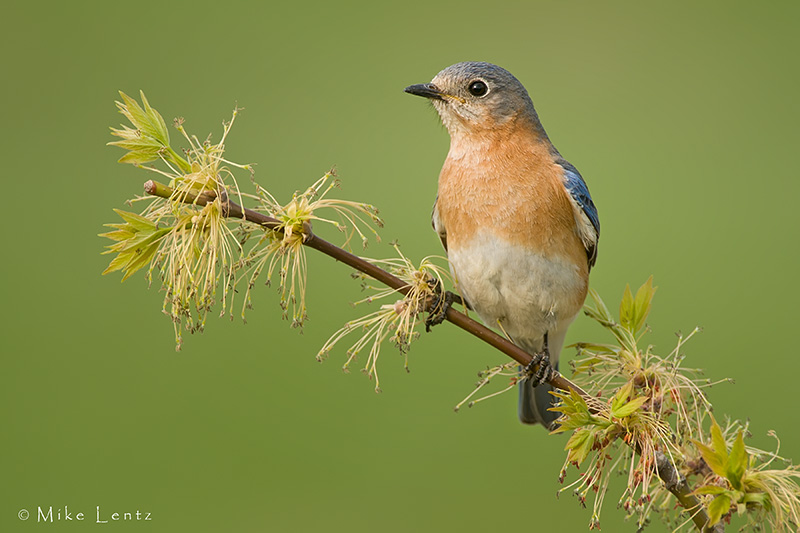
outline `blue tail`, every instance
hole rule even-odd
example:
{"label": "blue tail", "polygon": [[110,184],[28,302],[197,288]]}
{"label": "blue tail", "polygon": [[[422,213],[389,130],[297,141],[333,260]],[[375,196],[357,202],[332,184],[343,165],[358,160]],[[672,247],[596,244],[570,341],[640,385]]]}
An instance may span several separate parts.
{"label": "blue tail", "polygon": [[[521,422],[527,424],[541,424],[547,429],[553,429],[555,420],[559,417],[559,413],[547,410],[557,404],[557,398],[548,392],[556,389],[547,383],[543,383],[537,387],[532,386],[530,380],[526,380],[519,384],[519,392],[518,415]],[[558,362],[553,366],[558,371]]]}

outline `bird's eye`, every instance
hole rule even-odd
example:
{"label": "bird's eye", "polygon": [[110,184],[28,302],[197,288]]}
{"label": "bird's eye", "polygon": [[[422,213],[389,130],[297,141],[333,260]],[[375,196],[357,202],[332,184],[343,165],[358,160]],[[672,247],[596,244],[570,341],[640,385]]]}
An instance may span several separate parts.
{"label": "bird's eye", "polygon": [[485,82],[481,80],[476,80],[469,83],[468,91],[473,95],[479,97],[486,95],[488,92],[488,88]]}

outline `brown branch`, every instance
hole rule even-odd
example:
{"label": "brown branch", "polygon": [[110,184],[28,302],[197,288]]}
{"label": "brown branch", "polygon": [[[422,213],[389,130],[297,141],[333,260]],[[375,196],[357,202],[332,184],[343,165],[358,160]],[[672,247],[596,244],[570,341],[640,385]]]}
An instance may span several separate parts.
{"label": "brown branch", "polygon": [[662,452],[656,452],[656,468],[660,479],[664,482],[665,486],[675,497],[691,516],[694,523],[698,530],[705,533],[724,533],[724,525],[721,521],[712,527],[708,525],[709,519],[705,509],[702,506],[685,479],[677,470],[670,459]]}
{"label": "brown branch", "polygon": [[[714,526],[708,526],[709,519],[706,511],[693,493],[684,478],[665,454],[658,452],[656,456],[657,473],[668,489],[692,517],[693,522],[699,531],[706,533],[722,533],[725,529],[721,522]],[[306,229],[304,244],[366,274],[405,295],[411,287],[401,279],[365,260],[315,235],[309,225]],[[445,316],[446,320],[477,337],[505,354],[523,366],[527,366],[532,360],[532,356],[505,338],[453,308],[449,308]],[[279,220],[241,206],[231,201],[224,191],[220,196],[224,215],[230,218],[243,219],[274,231],[283,231]],[[572,390],[585,398],[589,398],[589,394],[557,372],[549,381],[552,386],[564,390]],[[170,198],[174,192],[170,187],[151,180],[144,184],[144,190],[148,194],[165,198]],[[186,194],[180,200],[185,203],[203,205],[215,200],[217,195],[212,192],[206,192],[199,195]]]}

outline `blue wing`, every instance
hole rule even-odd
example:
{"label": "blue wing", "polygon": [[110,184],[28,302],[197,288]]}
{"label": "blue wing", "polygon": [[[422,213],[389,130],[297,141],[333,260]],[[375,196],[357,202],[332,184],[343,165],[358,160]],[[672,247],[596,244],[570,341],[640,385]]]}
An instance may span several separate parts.
{"label": "blue wing", "polygon": [[577,169],[567,161],[560,157],[557,162],[564,170],[564,183],[565,187],[575,202],[586,216],[594,229],[595,234],[594,239],[584,240],[584,243],[590,268],[595,264],[597,255],[597,248],[600,231],[600,226],[597,208],[594,204],[587,186]]}

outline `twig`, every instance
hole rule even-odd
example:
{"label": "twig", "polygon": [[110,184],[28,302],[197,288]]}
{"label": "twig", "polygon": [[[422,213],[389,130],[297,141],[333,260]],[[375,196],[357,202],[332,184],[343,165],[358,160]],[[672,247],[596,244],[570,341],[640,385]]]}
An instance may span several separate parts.
{"label": "twig", "polygon": [[[692,492],[688,484],[665,454],[658,452],[656,456],[657,473],[667,489],[671,492],[691,516],[694,523],[698,530],[704,533],[724,533],[724,527],[721,522],[712,527],[707,525],[709,521],[708,515],[698,499]],[[409,292],[410,286],[401,279],[365,260],[315,235],[309,224],[305,229],[305,237],[304,244],[370,276],[404,295]],[[505,354],[523,366],[530,364],[532,356],[498,334],[453,308],[448,308],[445,319],[453,324],[477,337]],[[224,190],[220,195],[224,216],[243,219],[273,231],[282,231],[280,221],[232,202]],[[572,390],[586,398],[591,397],[578,386],[555,371],[549,382],[552,386],[564,390]],[[144,190],[148,194],[165,198],[171,198],[174,192],[170,187],[150,179],[144,185]],[[198,196],[187,194],[179,199],[185,203],[203,205],[215,200],[216,195],[205,193]]]}
{"label": "twig", "polygon": [[724,533],[724,526],[721,521],[713,526],[708,526],[708,515],[697,498],[693,493],[686,480],[675,468],[671,460],[663,452],[656,452],[656,468],[660,479],[664,482],[665,486],[675,497],[691,516],[698,530],[707,533]]}

